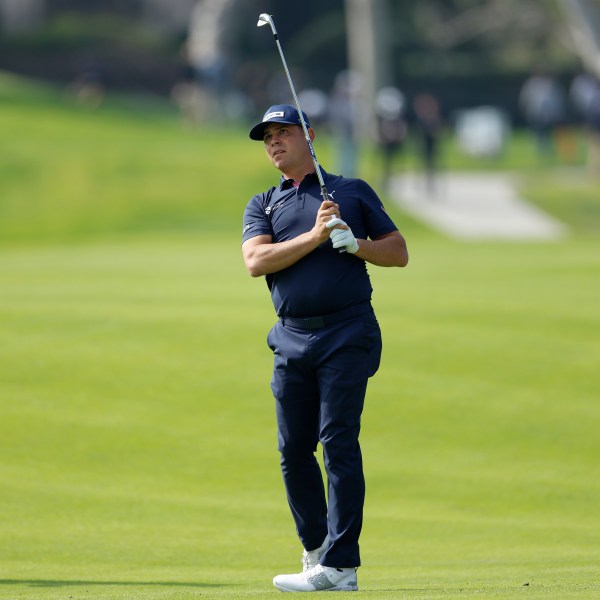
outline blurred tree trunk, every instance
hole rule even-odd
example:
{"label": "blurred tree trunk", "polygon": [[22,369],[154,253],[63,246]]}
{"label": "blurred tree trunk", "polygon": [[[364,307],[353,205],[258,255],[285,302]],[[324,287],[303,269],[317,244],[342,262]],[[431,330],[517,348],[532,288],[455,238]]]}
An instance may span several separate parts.
{"label": "blurred tree trunk", "polygon": [[359,104],[357,128],[357,135],[361,138],[371,136],[375,124],[374,102],[377,91],[380,87],[394,83],[390,81],[391,73],[390,46],[389,24],[390,22],[388,0],[345,0],[348,45],[347,50],[349,68],[359,74],[362,83],[360,95],[358,99]]}
{"label": "blurred tree trunk", "polygon": [[600,8],[588,0],[560,0],[559,4],[566,18],[576,51],[585,67],[589,71],[600,79]]}
{"label": "blurred tree trunk", "polygon": [[[585,69],[593,75],[600,81],[600,8],[588,0],[561,0],[561,7],[567,18],[568,24],[575,48],[574,49],[581,59]],[[588,127],[588,167],[593,174],[600,175],[600,131],[597,126]]]}

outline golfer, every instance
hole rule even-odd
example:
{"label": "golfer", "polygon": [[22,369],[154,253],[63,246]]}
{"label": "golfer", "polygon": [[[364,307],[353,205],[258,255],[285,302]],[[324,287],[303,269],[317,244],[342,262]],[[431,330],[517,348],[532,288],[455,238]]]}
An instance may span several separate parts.
{"label": "golfer", "polygon": [[[358,590],[356,570],[360,564],[359,539],[362,526],[365,487],[359,438],[361,419],[368,379],[378,370],[382,346],[380,330],[370,302],[372,290],[366,264],[403,267],[408,263],[407,244],[373,190],[363,181],[321,172],[331,199],[324,201],[297,109],[290,105],[271,106],[261,122],[251,128],[250,139],[262,141],[268,158],[282,174],[278,185],[253,197],[245,208],[242,249],[245,265],[252,277],[265,276],[278,319],[268,335],[268,344],[274,354],[274,369],[271,386],[275,399],[281,467],[289,504],[300,540],[304,548],[302,573],[276,576],[272,582],[281,591],[297,592]],[[328,488],[327,501],[323,479],[315,454],[319,441],[322,445]],[[303,112],[311,142],[315,134]]]}

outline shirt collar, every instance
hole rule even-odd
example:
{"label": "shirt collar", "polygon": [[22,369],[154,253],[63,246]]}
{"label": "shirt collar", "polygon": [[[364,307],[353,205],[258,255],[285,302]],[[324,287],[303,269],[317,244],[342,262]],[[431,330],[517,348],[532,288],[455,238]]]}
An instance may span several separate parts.
{"label": "shirt collar", "polygon": [[[280,178],[280,182],[279,189],[282,191],[289,188],[293,187],[293,179],[285,179],[283,175]],[[312,180],[318,180],[315,172],[305,175],[305,179]],[[328,176],[327,172],[321,167],[320,168],[321,172],[324,179]]]}

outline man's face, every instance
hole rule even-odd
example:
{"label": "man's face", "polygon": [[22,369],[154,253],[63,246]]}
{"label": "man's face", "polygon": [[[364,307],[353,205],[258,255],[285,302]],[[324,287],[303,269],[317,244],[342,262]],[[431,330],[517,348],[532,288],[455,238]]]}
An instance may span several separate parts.
{"label": "man's face", "polygon": [[307,143],[302,128],[297,125],[293,125],[278,123],[274,123],[265,129],[263,140],[267,154],[275,167],[284,173],[287,171],[292,171],[305,163],[310,156]]}

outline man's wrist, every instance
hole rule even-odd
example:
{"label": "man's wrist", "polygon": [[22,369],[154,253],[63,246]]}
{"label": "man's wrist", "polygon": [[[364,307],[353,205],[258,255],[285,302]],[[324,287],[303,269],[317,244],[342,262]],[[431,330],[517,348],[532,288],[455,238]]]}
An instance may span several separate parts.
{"label": "man's wrist", "polygon": [[346,247],[347,251],[352,254],[356,254],[360,249],[360,244],[358,239],[354,238],[352,243],[347,246]]}

